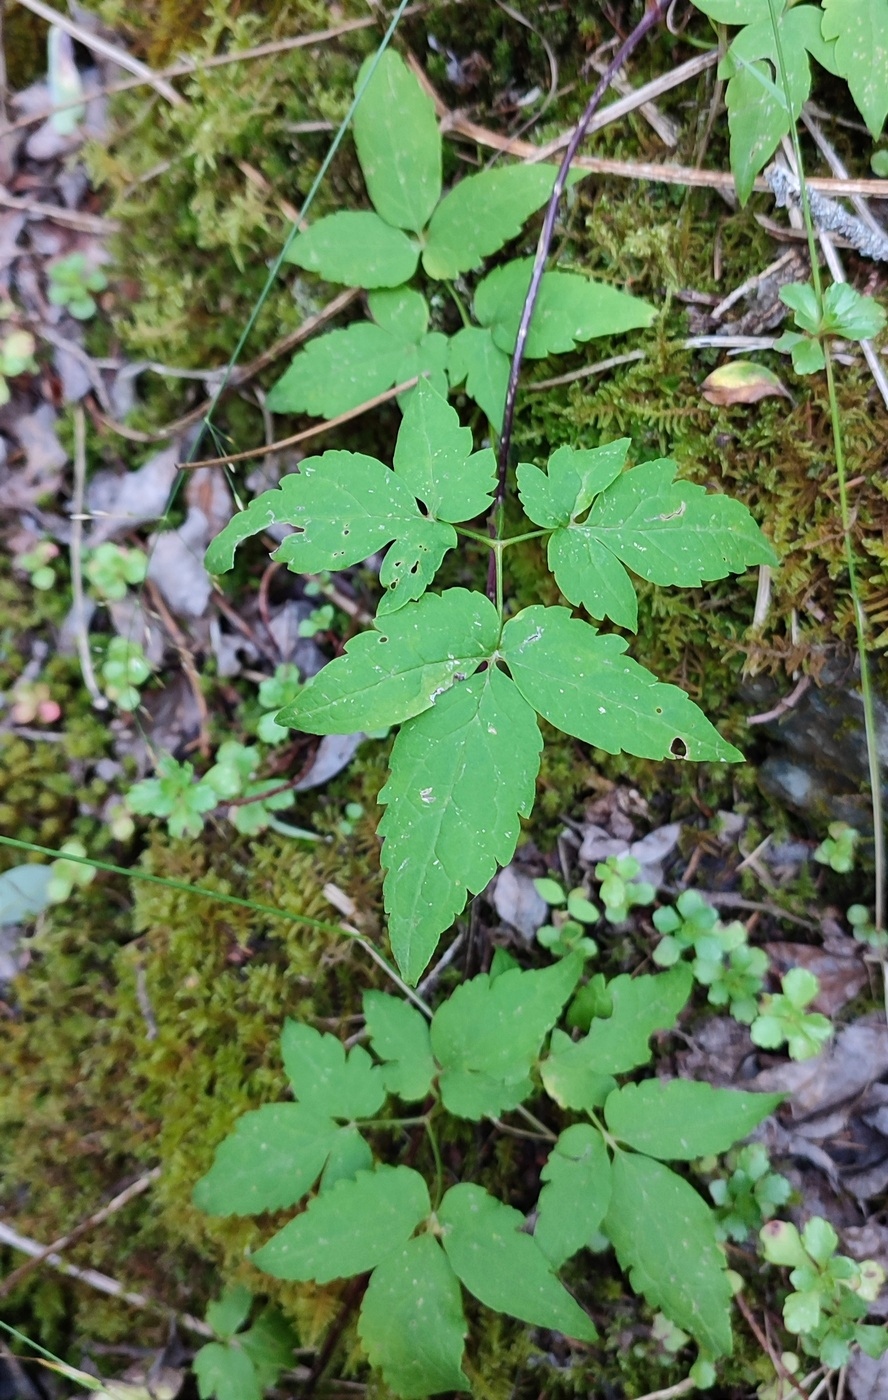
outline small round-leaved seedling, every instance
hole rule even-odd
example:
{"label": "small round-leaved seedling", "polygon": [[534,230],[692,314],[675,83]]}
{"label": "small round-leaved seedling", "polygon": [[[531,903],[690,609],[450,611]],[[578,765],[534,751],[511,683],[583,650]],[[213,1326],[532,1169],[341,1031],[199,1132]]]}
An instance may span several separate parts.
{"label": "small round-leaved seedling", "polygon": [[766,1049],[777,1049],[786,1044],[791,1059],[804,1060],[819,1055],[833,1032],[832,1022],[824,1015],[806,1010],[819,992],[819,982],[815,975],[803,968],[792,968],[782,979],[782,993],[765,995],[762,1000],[758,1015],[750,1027],[751,1037],[755,1044]]}

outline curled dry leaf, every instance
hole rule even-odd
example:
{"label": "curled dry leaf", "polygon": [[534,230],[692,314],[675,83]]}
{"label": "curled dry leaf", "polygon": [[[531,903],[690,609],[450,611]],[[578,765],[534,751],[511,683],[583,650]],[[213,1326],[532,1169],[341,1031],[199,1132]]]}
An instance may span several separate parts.
{"label": "curled dry leaf", "polygon": [[733,360],[719,367],[706,378],[701,387],[701,393],[708,402],[718,406],[728,406],[736,404],[751,404],[769,396],[790,398],[790,394],[781,381],[773,372],[754,362],[745,360]]}

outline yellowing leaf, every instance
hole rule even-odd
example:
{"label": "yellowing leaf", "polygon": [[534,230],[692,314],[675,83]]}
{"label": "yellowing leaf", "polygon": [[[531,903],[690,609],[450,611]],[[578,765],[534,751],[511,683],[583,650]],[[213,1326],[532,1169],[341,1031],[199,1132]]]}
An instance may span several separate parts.
{"label": "yellowing leaf", "polygon": [[706,378],[701,387],[702,396],[710,403],[719,406],[729,406],[735,404],[753,404],[766,397],[772,396],[791,397],[779,378],[771,371],[755,362],[743,360],[733,360],[719,367]]}

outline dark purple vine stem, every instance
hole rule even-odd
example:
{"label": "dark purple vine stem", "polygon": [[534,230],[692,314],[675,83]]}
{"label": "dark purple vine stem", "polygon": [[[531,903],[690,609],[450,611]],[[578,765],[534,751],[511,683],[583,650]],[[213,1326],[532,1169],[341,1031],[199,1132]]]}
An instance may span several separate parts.
{"label": "dark purple vine stem", "polygon": [[[563,194],[571,164],[586,134],[587,129],[614,77],[647,33],[663,19],[673,0],[655,0],[616,52],[590,98],[565,151],[546,210],[535,256],[531,279],[523,308],[511,363],[502,428],[498,450],[498,481],[492,516],[491,535],[498,537],[501,516],[506,494],[507,472],[512,440],[519,379],[529,331],[553,237],[559,204]],[[491,552],[488,595],[495,586],[494,573],[495,559]]]}

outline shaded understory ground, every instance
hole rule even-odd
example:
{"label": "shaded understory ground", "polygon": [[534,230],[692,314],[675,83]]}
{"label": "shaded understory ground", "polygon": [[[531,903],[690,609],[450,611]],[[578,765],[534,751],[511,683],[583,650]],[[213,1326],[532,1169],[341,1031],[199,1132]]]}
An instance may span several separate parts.
{"label": "shaded understory ground", "polygon": [[[104,0],[99,14],[155,70],[188,50],[200,61],[176,105],[150,88],[92,102],[72,136],[35,124],[5,139],[5,181],[18,206],[0,211],[0,271],[14,324],[34,335],[34,355],[0,413],[6,456],[0,471],[0,833],[55,849],[74,839],[93,857],[328,922],[342,919],[385,950],[376,828],[389,739],[335,746],[300,734],[262,742],[262,721],[286,699],[259,687],[313,674],[372,615],[379,590],[372,564],[313,581],[270,567],[260,545],[216,591],[201,565],[204,548],[233,510],[230,481],[212,468],[192,473],[167,512],[178,463],[194,451],[200,417],[346,106],[357,66],[380,39],[377,27],[354,28],[300,49],[283,42],[330,26],[329,6],[283,0],[260,15],[232,6],[129,8]],[[653,301],[661,311],[651,330],[532,365],[518,411],[517,456],[543,463],[552,447],[630,437],[634,461],[670,454],[684,475],[746,501],[783,559],[769,582],[751,573],[696,591],[643,588],[635,658],[689,692],[750,761],[733,770],[616,760],[549,731],[534,811],[508,879],[469,906],[433,995],[488,967],[497,947],[531,967],[547,960],[533,934],[546,918],[529,881],[545,874],[597,898],[596,864],[648,838],[646,870],[665,905],[687,886],[702,891],[770,957],[772,982],[792,965],[813,970],[838,1033],[827,1057],[804,1065],[755,1049],[746,1026],[696,996],[676,1035],[657,1041],[655,1072],[790,1094],[760,1136],[794,1191],[787,1218],[828,1217],[851,1256],[888,1262],[884,1196],[888,1176],[888,1045],[878,960],[850,932],[848,905],[873,903],[853,640],[824,386],[796,379],[769,346],[783,320],[779,284],[805,276],[804,244],[764,195],[742,210],[726,193],[625,177],[584,181],[570,196],[557,237],[560,260]],[[265,914],[106,873],[81,886],[68,871],[70,892],[33,921],[0,926],[0,1205],[5,1226],[43,1246],[86,1224],[63,1258],[103,1274],[142,1303],[106,1295],[41,1263],[6,1292],[0,1314],[44,1346],[110,1375],[157,1357],[184,1374],[199,1336],[188,1328],[227,1283],[243,1282],[287,1313],[301,1349],[278,1394],[387,1394],[359,1359],[351,1285],[299,1286],[262,1279],[243,1257],[275,1222],[210,1219],[191,1206],[191,1191],[239,1114],[283,1093],[277,1036],[286,1015],[347,1039],[361,1029],[360,993],[389,985],[361,944]],[[460,12],[442,4],[408,20],[402,34],[449,111],[487,131],[544,143],[579,113],[620,14],[592,4],[553,6],[531,26],[493,6],[467,46]],[[693,1352],[674,1351],[608,1254],[583,1254],[564,1274],[603,1338],[587,1353],[480,1308],[471,1317],[471,1380],[480,1397],[593,1394],[627,1400],[681,1383]],[[848,352],[839,374],[864,605],[877,651],[888,641],[886,410],[865,364]],[[205,773],[227,739],[253,743],[265,742],[260,779],[286,798],[251,821],[224,802],[198,819],[198,836],[172,837],[164,820],[131,819],[122,798],[165,751]],[[262,406],[301,325],[328,306],[337,290],[290,272],[271,292],[216,421],[226,450],[244,450],[307,425],[272,419]],[[657,99],[656,125],[641,111],[597,133],[595,155],[728,170],[726,123],[712,69]],[[779,1316],[786,1280],[737,1242],[729,1262],[748,1281],[735,1344],[712,1395],[742,1400],[775,1378],[773,1357],[790,1343]],[[529,1212],[539,1189],[540,1145],[487,1124],[465,1125],[443,1144],[448,1166]],[[728,355],[726,336],[751,337],[751,355],[782,378],[787,396],[714,406],[699,385]],[[620,925],[600,924],[595,973],[648,972],[659,936],[644,905]],[[21,118],[49,104],[39,58],[24,30],[13,32],[7,57]],[[822,127],[853,173],[866,173],[869,151],[840,92],[824,85]],[[85,320],[50,299],[53,266],[74,254],[103,275]],[[319,441],[389,456],[400,416],[390,404]],[[152,555],[147,580],[113,589],[88,573],[98,546],[111,542]],[[511,605],[559,601],[534,543],[512,552]],[[703,23],[685,35],[656,37],[628,77],[634,87],[688,59]],[[812,857],[835,818],[865,832],[856,872],[842,876]],[[348,142],[319,198],[318,213],[365,200]],[[299,462],[292,447],[251,463],[231,483],[248,496]],[[492,152],[454,124],[447,178],[483,164]],[[858,1361],[843,1381],[857,1400],[888,1393],[888,1376]],[[884,295],[881,267],[843,252],[849,279],[863,291]],[[444,581],[478,586],[484,561],[464,552]],[[204,60],[267,42],[281,51],[212,69]],[[114,638],[143,648],[145,675],[114,654]],[[140,1192],[98,1223],[95,1212],[135,1181]],[[121,78],[106,62],[86,76],[95,93]],[[334,28],[367,18],[358,4],[338,7]],[[723,1169],[705,1162],[691,1174],[702,1190]],[[8,1382],[67,1394],[50,1376]],[[5,1274],[26,1256],[0,1244]],[[24,858],[0,846],[0,870]],[[532,252],[533,221],[515,252]],[[423,1169],[423,1142],[404,1145]]]}

